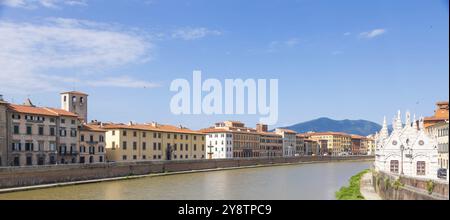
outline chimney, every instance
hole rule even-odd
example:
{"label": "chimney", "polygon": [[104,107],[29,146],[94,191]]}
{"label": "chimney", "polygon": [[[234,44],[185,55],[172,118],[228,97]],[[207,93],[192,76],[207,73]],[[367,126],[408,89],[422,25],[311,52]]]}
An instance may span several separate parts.
{"label": "chimney", "polygon": [[129,121],[128,126],[132,126],[133,124],[133,122],[131,121]]}
{"label": "chimney", "polygon": [[154,120],[151,124],[151,126],[156,128],[158,126],[157,122],[154,122]]}
{"label": "chimney", "polygon": [[262,124],[258,123],[257,125],[256,123],[256,128],[257,132],[267,132],[268,130],[268,126],[266,124]]}

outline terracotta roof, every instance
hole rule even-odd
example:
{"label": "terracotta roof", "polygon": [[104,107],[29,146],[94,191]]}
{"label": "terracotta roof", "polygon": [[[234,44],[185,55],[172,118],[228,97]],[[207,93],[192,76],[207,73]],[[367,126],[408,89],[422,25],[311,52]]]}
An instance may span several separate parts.
{"label": "terracotta roof", "polygon": [[353,135],[352,133],[351,138],[354,139],[368,139],[366,137],[358,135]]}
{"label": "terracotta roof", "polygon": [[95,125],[86,124],[82,125],[80,130],[83,131],[101,132],[106,132],[106,130],[102,128],[98,125]]}
{"label": "terracotta roof", "polygon": [[62,116],[74,117],[78,117],[78,115],[74,113],[61,109],[53,108],[44,108],[50,111],[55,112],[57,115]]}
{"label": "terracotta roof", "polygon": [[66,91],[68,92],[63,92],[59,94],[69,94],[70,92],[70,94],[85,95],[87,96],[88,94],[82,92],[76,91]]}
{"label": "terracotta roof", "polygon": [[289,129],[277,128],[278,130],[288,133],[298,133],[296,131],[290,130]]}
{"label": "terracotta roof", "polygon": [[135,124],[131,125],[119,124],[107,124],[103,126],[103,129],[125,129],[138,130],[151,131],[170,132],[175,133],[196,134],[203,134],[202,132],[198,131],[191,130],[187,128],[182,128],[170,125],[165,125],[159,124],[156,126],[154,126],[150,124]]}
{"label": "terracotta roof", "polygon": [[436,117],[432,116],[430,117],[426,117],[425,116],[424,121],[444,121],[449,119],[449,117]]}
{"label": "terracotta roof", "polygon": [[55,116],[62,116],[77,117],[79,116],[75,114],[61,109],[50,108],[42,107],[29,106],[25,105],[21,105],[9,104],[9,109],[14,112],[30,114],[38,115]]}
{"label": "terracotta roof", "polygon": [[273,132],[256,132],[262,135],[271,136],[277,136],[281,137],[281,135],[279,134],[277,134]]}

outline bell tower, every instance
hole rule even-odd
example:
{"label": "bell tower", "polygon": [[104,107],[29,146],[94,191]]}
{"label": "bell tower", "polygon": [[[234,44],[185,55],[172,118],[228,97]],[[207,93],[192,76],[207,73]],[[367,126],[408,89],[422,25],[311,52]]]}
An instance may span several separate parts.
{"label": "bell tower", "polygon": [[60,94],[61,96],[61,109],[77,114],[84,122],[88,122],[87,108],[88,100],[88,94],[76,91],[72,91],[68,92],[64,92]]}

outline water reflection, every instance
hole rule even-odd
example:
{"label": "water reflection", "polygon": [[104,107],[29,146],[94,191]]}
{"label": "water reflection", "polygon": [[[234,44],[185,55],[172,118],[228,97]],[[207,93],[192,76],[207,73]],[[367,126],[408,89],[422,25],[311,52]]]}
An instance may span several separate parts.
{"label": "water reflection", "polygon": [[327,163],[269,167],[220,171],[174,175],[108,182],[27,191],[4,194],[0,194],[0,199],[105,199],[109,200],[130,199],[142,200],[147,199],[179,199],[183,200],[224,199],[249,200],[282,199],[321,199],[325,200],[334,199],[334,193],[342,186],[347,184],[349,178],[360,171],[370,167],[371,162],[341,162],[337,163]]}

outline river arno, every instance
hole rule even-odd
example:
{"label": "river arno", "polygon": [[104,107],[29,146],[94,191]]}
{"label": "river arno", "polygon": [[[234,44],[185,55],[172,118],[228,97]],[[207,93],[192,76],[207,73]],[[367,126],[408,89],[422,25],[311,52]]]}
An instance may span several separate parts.
{"label": "river arno", "polygon": [[13,199],[76,199],[121,200],[134,199],[138,200],[159,199],[204,200],[209,199],[250,200],[304,199],[325,200],[335,199],[334,194],[341,186],[347,185],[350,177],[361,171],[370,167],[373,162],[335,162],[333,163],[322,163],[267,167],[218,171],[172,175],[117,181],[68,186],[0,194],[0,200]]}

